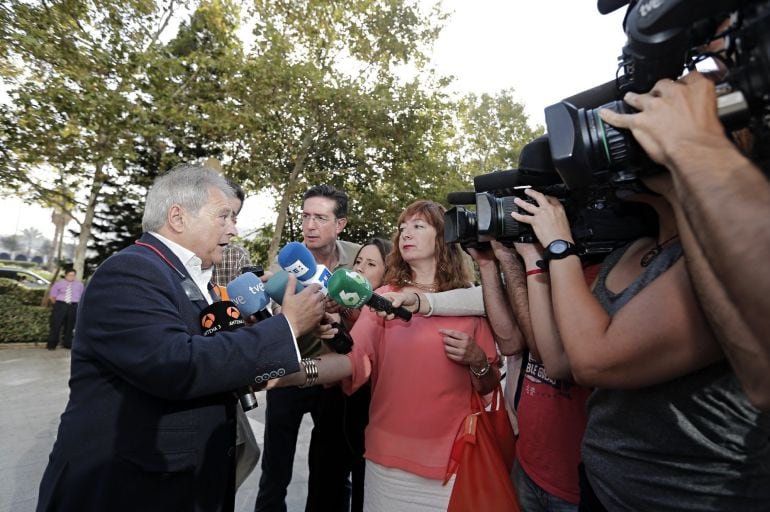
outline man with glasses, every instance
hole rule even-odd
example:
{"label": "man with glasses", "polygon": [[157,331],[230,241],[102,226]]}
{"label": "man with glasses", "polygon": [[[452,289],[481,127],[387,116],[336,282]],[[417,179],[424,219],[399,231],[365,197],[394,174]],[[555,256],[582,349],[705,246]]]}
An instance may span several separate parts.
{"label": "man with glasses", "polygon": [[[349,510],[350,493],[348,483],[349,466],[345,461],[349,452],[344,436],[343,423],[342,392],[336,387],[325,389],[320,386],[306,388],[287,387],[273,389],[267,392],[266,422],[262,461],[262,474],[254,512],[286,511],[285,496],[291,479],[299,427],[305,414],[310,413],[314,423],[309,452],[309,473],[306,512],[332,512]],[[347,224],[347,196],[345,192],[329,185],[319,185],[310,188],[303,196],[302,219],[303,242],[313,255],[317,264],[325,265],[331,273],[340,268],[351,269],[360,245],[337,239]],[[324,351],[322,340],[310,334],[297,339],[302,358],[316,357]],[[337,311],[339,307],[327,298],[327,311]],[[274,262],[270,271],[280,271],[280,266]]]}

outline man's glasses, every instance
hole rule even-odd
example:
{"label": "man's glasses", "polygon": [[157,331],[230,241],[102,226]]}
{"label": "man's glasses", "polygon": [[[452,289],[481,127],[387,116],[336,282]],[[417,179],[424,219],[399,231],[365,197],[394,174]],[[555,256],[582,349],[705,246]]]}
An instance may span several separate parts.
{"label": "man's glasses", "polygon": [[336,219],[335,217],[331,217],[324,215],[319,215],[303,213],[301,217],[303,223],[308,223],[311,221],[313,221],[320,225],[324,225],[331,221]]}

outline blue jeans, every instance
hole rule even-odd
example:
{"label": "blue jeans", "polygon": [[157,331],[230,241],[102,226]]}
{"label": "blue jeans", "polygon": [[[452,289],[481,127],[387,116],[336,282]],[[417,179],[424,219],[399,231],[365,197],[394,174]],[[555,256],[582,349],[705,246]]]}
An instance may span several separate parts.
{"label": "blue jeans", "polygon": [[522,512],[578,512],[578,505],[570,503],[549,493],[536,484],[524,471],[516,458],[512,471],[512,477],[517,491]]}

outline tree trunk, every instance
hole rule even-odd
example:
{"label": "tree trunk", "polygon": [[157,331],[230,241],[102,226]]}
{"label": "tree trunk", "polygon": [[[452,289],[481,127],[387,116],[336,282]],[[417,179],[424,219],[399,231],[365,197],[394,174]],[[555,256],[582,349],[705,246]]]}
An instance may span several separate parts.
{"label": "tree trunk", "polygon": [[284,227],[285,227],[288,208],[291,198],[295,191],[294,188],[298,177],[304,169],[304,163],[308,155],[310,147],[313,141],[313,130],[309,128],[303,139],[296,158],[294,166],[282,194],[278,207],[278,214],[274,232],[268,252],[268,262],[273,262],[276,256]]}
{"label": "tree trunk", "polygon": [[84,278],[84,272],[86,256],[88,244],[91,234],[91,230],[95,213],[95,208],[99,193],[104,183],[103,164],[97,164],[87,201],[86,209],[84,219],[80,224],[80,230],[77,248],[76,248],[73,267],[80,279]]}

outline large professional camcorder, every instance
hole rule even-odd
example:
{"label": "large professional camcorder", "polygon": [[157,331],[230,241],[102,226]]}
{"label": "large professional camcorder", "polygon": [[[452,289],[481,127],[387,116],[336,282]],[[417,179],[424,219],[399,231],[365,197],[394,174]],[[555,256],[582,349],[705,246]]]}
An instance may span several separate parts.
{"label": "large professional camcorder", "polygon": [[[454,206],[445,213],[444,239],[446,243],[459,243],[464,247],[487,247],[489,240],[495,239],[508,246],[516,242],[530,243],[536,241],[532,228],[527,224],[517,222],[510,214],[520,209],[513,203],[516,197],[532,201],[524,192],[529,187],[559,199],[564,207],[572,227],[572,234],[581,247],[581,254],[602,254],[643,235],[654,232],[655,222],[647,205],[621,202],[612,195],[590,193],[594,191],[569,190],[564,184],[552,164],[547,136],[542,136],[527,144],[522,150],[517,169],[491,172],[474,178],[474,192],[456,192],[448,194],[447,201]],[[475,205],[475,211],[467,208],[462,205]]]}
{"label": "large professional camcorder", "polygon": [[[614,80],[550,106],[544,110],[554,165],[567,187],[573,189],[608,183],[621,187],[626,182],[660,171],[647,157],[628,131],[617,129],[603,122],[597,114],[603,108],[629,114],[633,109],[620,100],[625,92],[647,93],[659,79],[677,79],[686,69],[694,71],[696,64],[710,57],[719,62],[726,73],[718,85],[720,118],[727,129],[750,128],[755,138],[761,140],[757,148],[765,148],[770,118],[770,2],[739,0],[644,0],[631,1],[623,23],[628,39],[619,58],[619,76]],[[609,12],[629,2],[599,1],[600,12]],[[717,40],[724,40],[723,49],[714,53],[706,51],[706,44]]]}
{"label": "large professional camcorder", "polygon": [[[465,247],[484,246],[491,238],[506,243],[535,241],[530,226],[516,222],[509,214],[517,208],[513,201],[515,197],[528,199],[523,190],[532,188],[559,199],[563,204],[582,254],[604,253],[641,236],[654,234],[657,228],[654,213],[644,204],[619,201],[625,195],[647,190],[638,178],[659,172],[661,168],[650,160],[629,132],[605,124],[598,115],[600,109],[607,108],[624,114],[634,110],[620,99],[627,91],[646,93],[662,78],[676,79],[709,57],[717,61],[721,78],[718,84],[720,117],[727,130],[750,128],[755,141],[754,160],[768,161],[770,146],[770,0],[598,0],[599,10],[603,15],[628,4],[623,26],[628,38],[620,56],[618,75],[615,79],[565,99],[545,109],[547,134],[526,145],[521,154],[518,169],[494,172],[474,178],[474,191],[448,194],[447,201],[456,206],[447,211],[445,221],[445,242],[460,243]],[[706,50],[708,43],[723,40],[722,49],[712,53]],[[463,207],[475,204],[475,211]]]}

